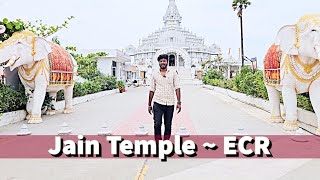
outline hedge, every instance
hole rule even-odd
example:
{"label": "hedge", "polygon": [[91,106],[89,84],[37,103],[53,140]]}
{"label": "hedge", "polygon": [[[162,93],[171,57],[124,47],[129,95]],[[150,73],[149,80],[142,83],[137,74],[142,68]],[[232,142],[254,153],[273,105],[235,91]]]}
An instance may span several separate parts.
{"label": "hedge", "polygon": [[5,85],[0,83],[0,113],[8,112],[17,110],[24,109],[26,108],[27,98],[26,94],[25,96],[24,88],[21,87],[19,91],[12,90],[9,86]]}
{"label": "hedge", "polygon": [[[94,80],[90,80],[82,83],[76,82],[74,88],[73,93],[73,97],[78,97],[85,96],[85,95],[97,93],[102,91],[111,90],[116,88],[116,78],[112,76],[108,76],[103,75],[96,77]],[[57,95],[57,101],[64,100],[64,98],[63,91],[59,91]]]}
{"label": "hedge", "polygon": [[[237,74],[237,76],[232,79],[221,79],[218,75],[218,78],[212,78],[214,73],[215,74],[220,74],[220,72],[213,72],[219,70],[211,70],[206,73],[203,79],[203,83],[209,85],[216,86],[227,89],[246,94],[251,96],[268,100],[268,96],[266,88],[264,83],[263,76],[263,71],[259,70],[253,70],[249,67],[244,67],[241,71],[241,72]],[[306,110],[314,112],[308,93],[303,93],[305,94],[301,94],[297,95],[297,102],[298,107],[299,107]],[[282,97],[279,98],[281,98],[281,102],[283,102]]]}
{"label": "hedge", "polygon": [[[25,109],[28,98],[25,94],[24,89],[22,86],[19,91],[12,90],[9,86],[0,83],[0,113],[10,112],[13,111]],[[107,76],[101,75],[92,80],[81,83],[76,82],[73,91],[73,97],[77,97],[95,93],[107,90],[111,90],[116,88],[116,78],[111,76]],[[46,106],[51,106],[52,100],[47,94],[44,104]],[[57,95],[57,101],[64,100],[64,96],[63,91],[59,91]]]}

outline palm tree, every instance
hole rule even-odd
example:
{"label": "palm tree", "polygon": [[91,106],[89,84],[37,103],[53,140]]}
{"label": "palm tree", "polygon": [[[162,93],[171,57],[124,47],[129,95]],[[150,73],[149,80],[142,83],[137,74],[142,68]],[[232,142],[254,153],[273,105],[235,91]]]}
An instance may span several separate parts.
{"label": "palm tree", "polygon": [[244,56],[243,39],[243,18],[242,20],[243,13],[243,9],[246,9],[250,4],[251,6],[251,2],[248,0],[233,0],[232,6],[234,10],[234,11],[238,11],[237,15],[240,19],[241,33],[241,49],[242,65],[243,68],[244,64],[244,57],[246,56]]}

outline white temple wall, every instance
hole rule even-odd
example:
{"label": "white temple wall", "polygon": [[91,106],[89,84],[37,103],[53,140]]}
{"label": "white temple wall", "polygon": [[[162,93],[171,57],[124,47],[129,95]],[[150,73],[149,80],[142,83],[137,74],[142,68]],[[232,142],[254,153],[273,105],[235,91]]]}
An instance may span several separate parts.
{"label": "white temple wall", "polygon": [[99,71],[105,75],[109,75],[112,76],[113,74],[113,69],[115,69],[115,75],[118,80],[121,79],[125,79],[126,76],[125,67],[122,62],[116,62],[116,67],[112,67],[112,62],[116,59],[111,58],[107,59],[108,58],[102,58],[97,61],[97,67]]}
{"label": "white temple wall", "polygon": [[112,61],[108,60],[104,58],[100,59],[97,62],[97,67],[100,72],[106,75],[112,75]]}

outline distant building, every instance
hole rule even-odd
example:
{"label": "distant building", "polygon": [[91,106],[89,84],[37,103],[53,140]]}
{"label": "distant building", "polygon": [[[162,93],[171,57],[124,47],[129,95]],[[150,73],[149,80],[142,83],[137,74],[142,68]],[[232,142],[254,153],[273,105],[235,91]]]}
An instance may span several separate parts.
{"label": "distant building", "polygon": [[[134,70],[132,69],[128,69],[128,66],[130,66],[131,60],[130,56],[123,52],[117,49],[88,49],[84,50],[80,50],[79,53],[86,55],[90,53],[94,53],[103,52],[107,53],[107,56],[99,58],[97,61],[97,67],[100,72],[106,75],[116,76],[119,81],[121,79],[124,80],[128,79],[128,75],[129,73],[131,77],[131,70]],[[128,70],[130,71],[125,71]]]}
{"label": "distant building", "polygon": [[161,54],[169,54],[169,69],[177,71],[182,79],[193,79],[197,69],[201,69],[201,63],[213,58],[213,57],[220,53],[220,48],[215,44],[208,47],[204,44],[204,39],[184,28],[181,25],[182,18],[176,5],[175,0],[169,0],[169,5],[163,18],[164,26],[160,29],[154,32],[147,37],[142,39],[137,48],[132,45],[128,46],[125,51],[128,54],[133,57],[133,65],[137,66],[140,78],[149,78],[153,71],[158,70],[159,66],[158,67],[157,57]]}
{"label": "distant building", "polygon": [[[223,74],[226,79],[229,79],[235,77],[237,73],[241,71],[242,63],[241,64],[241,59],[237,60],[230,55],[226,58],[223,58],[222,56],[222,60],[221,62],[217,61],[211,61],[211,63],[207,63],[204,67],[205,72],[206,71],[210,69],[216,69],[221,71],[225,73]],[[251,66],[251,62],[247,61],[245,61],[245,66]]]}
{"label": "distant building", "polygon": [[[203,67],[203,63],[214,59],[222,52],[219,46],[215,44],[209,46],[205,45],[204,38],[198,36],[185,28],[181,27],[182,18],[176,5],[175,0],[169,0],[169,4],[166,12],[163,18],[164,24],[162,28],[156,31],[139,41],[139,46],[137,47],[130,45],[125,48],[124,52],[117,50],[95,50],[92,52],[107,52],[109,55],[100,59],[98,62],[98,69],[105,74],[114,75],[119,79],[150,79],[152,72],[160,69],[156,58],[161,54],[168,54],[169,60],[168,69],[173,70],[178,72],[181,79],[186,80],[202,76]],[[225,77],[231,77],[235,76],[235,72],[239,71],[241,67],[241,60],[238,61],[231,57],[229,52],[229,56],[214,66],[218,68],[222,68],[226,69]]]}

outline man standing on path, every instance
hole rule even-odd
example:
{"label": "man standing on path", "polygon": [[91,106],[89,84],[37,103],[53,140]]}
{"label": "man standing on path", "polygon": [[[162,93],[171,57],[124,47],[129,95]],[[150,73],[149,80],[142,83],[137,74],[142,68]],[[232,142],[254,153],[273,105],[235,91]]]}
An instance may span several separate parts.
{"label": "man standing on path", "polygon": [[[149,94],[148,108],[149,114],[150,112],[151,116],[153,111],[154,123],[154,133],[156,141],[162,140],[161,134],[162,118],[163,115],[164,119],[165,130],[164,134],[164,140],[170,139],[171,133],[172,120],[174,111],[175,97],[175,93],[177,98],[177,104],[176,108],[178,112],[176,113],[180,113],[181,109],[181,100],[180,85],[178,76],[177,72],[168,70],[167,68],[168,64],[168,55],[164,54],[158,57],[159,67],[160,65],[160,70],[153,73],[151,80],[151,86]],[[152,101],[154,96],[154,103],[152,108]]]}

